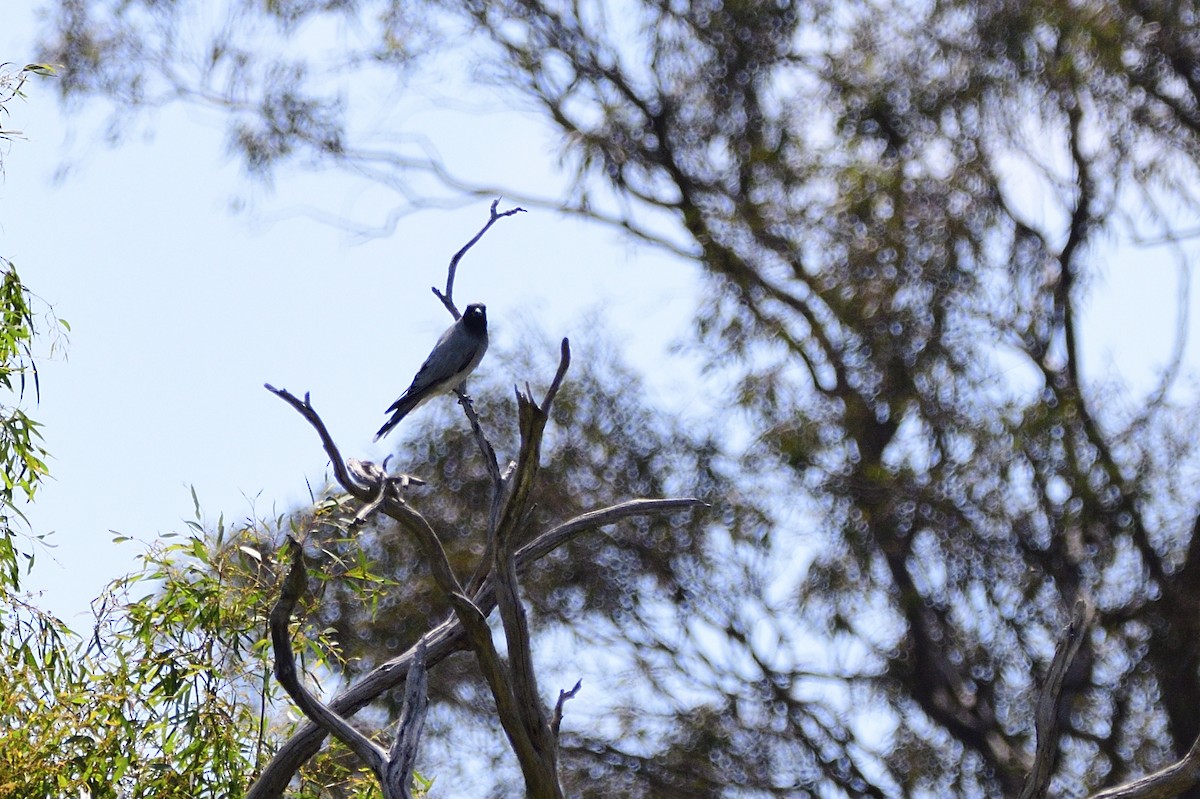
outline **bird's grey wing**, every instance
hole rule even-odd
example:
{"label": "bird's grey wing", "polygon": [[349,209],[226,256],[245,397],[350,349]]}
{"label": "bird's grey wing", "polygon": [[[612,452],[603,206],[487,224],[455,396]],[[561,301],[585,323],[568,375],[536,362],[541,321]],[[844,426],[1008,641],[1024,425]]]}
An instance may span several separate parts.
{"label": "bird's grey wing", "polygon": [[[393,404],[388,408],[388,412],[398,409],[414,398],[419,398],[427,392],[452,379],[470,366],[478,348],[473,336],[460,325],[456,324],[447,330],[441,337],[419,369],[411,384]],[[446,385],[447,390],[453,386]]]}

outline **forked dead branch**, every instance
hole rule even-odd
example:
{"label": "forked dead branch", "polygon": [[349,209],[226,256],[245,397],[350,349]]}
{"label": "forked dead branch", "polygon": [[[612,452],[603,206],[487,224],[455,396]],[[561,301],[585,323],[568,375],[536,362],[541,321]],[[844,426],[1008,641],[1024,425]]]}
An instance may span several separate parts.
{"label": "forked dead branch", "polygon": [[[540,531],[528,531],[530,502],[540,469],[542,439],[555,398],[567,374],[571,355],[568,341],[563,338],[558,367],[540,403],[528,384],[516,393],[520,438],[518,455],[504,471],[468,397],[458,394],[490,478],[492,495],[487,507],[479,509],[477,530],[487,545],[465,586],[453,570],[438,532],[401,494],[416,479],[406,475],[390,476],[383,467],[367,462],[345,460],[307,394],[301,399],[284,389],[265,386],[299,412],[317,432],[339,486],[363,504],[356,521],[378,512],[391,519],[414,541],[429,565],[435,584],[454,610],[451,617],[438,623],[431,618],[429,628],[414,647],[376,669],[325,706],[307,693],[297,679],[287,629],[304,584],[302,547],[292,543],[290,571],[271,617],[277,675],[310,722],[281,747],[246,794],[251,799],[280,798],[293,776],[329,733],[344,741],[379,778],[386,798],[407,797],[425,701],[423,691],[412,685],[406,695],[407,718],[402,718],[390,753],[366,739],[345,721],[348,716],[406,680],[419,680],[454,651],[472,651],[495,702],[497,717],[520,764],[528,797],[559,799],[564,795],[558,772],[558,732],[565,704],[579,689],[562,690],[552,712],[543,701],[533,666],[532,637],[519,592],[518,576],[541,558],[582,533],[629,518],[668,515],[704,504],[696,498],[651,498],[633,499],[590,511]],[[521,209],[498,213],[493,202],[488,223],[451,261],[446,292],[433,291],[457,318],[452,298],[454,271],[463,255],[494,222]],[[508,656],[501,657],[486,618],[498,606]]]}

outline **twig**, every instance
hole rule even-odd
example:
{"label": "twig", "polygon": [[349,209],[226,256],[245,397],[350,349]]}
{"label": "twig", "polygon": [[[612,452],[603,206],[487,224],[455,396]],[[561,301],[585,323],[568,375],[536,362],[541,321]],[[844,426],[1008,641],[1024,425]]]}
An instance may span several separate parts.
{"label": "twig", "polygon": [[564,337],[561,342],[560,349],[560,364],[540,407],[543,413],[549,414],[549,409],[558,392],[570,364],[571,356],[568,338]]}
{"label": "twig", "polygon": [[501,474],[495,450],[485,436],[469,397],[459,389],[454,389],[457,395],[471,426],[478,447],[483,457],[492,485],[492,498],[490,503],[485,548],[483,555],[467,584],[466,591],[469,596],[478,589],[486,575],[490,573],[495,545],[496,532],[503,503],[505,476]]}
{"label": "twig", "polygon": [[303,401],[285,389],[278,389],[269,384],[263,384],[266,389],[282,399],[298,411],[315,429],[330,460],[336,480],[352,495],[365,502],[370,502],[374,497],[374,492],[362,486],[353,480],[339,451],[324,423],[311,404],[309,392],[306,392]]}
{"label": "twig", "polygon": [[582,686],[581,678],[569,691],[560,690],[558,699],[555,706],[551,726],[551,730],[556,741],[559,735],[563,714],[563,709],[565,702],[576,697]]}
{"label": "twig", "polygon": [[502,218],[525,212],[525,208],[517,207],[504,212],[497,213],[496,209],[501,199],[497,198],[492,203],[490,207],[489,219],[475,236],[462,247],[450,260],[446,286],[444,294],[435,287],[431,287],[432,292],[441,300],[443,304],[457,321],[461,315],[453,301],[453,290],[457,267],[459,262],[469,249],[476,244],[493,224]]}
{"label": "twig", "polygon": [[[279,389],[264,383],[265,388],[282,399],[298,411],[318,433],[324,449],[330,460],[336,480],[346,491],[367,506],[355,515],[354,523],[359,523],[366,515],[381,507],[388,497],[387,488],[406,487],[411,484],[423,485],[425,481],[410,475],[387,476],[383,469],[370,462],[352,460],[349,466],[342,458],[339,450],[323,421],[310,402],[310,394],[306,391],[303,401],[285,389]],[[382,483],[376,479],[377,473],[383,475]]]}
{"label": "twig", "polygon": [[485,466],[497,491],[501,480],[501,476],[495,451],[491,444],[486,438],[470,398],[460,387],[453,390],[468,419],[478,446],[485,461]]}

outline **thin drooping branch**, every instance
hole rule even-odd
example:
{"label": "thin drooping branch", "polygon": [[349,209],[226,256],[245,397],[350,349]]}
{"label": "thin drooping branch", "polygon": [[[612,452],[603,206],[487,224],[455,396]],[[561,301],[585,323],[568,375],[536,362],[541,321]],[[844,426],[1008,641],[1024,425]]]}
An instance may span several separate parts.
{"label": "thin drooping branch", "polygon": [[464,245],[450,260],[446,286],[444,293],[435,287],[431,287],[432,292],[439,298],[456,321],[461,315],[453,301],[453,291],[458,263],[470,248],[476,244],[493,224],[502,218],[525,212],[525,208],[515,207],[504,212],[497,213],[497,207],[501,199],[497,198],[492,203],[490,207],[489,219],[475,236]]}
{"label": "thin drooping branch", "polygon": [[425,648],[419,646],[408,673],[404,710],[391,751],[385,751],[351,725],[341,716],[310,693],[303,685],[298,676],[289,631],[291,616],[306,587],[307,575],[303,557],[303,548],[296,539],[290,537],[284,554],[290,554],[290,565],[279,596],[270,614],[269,625],[274,656],[276,677],[307,718],[343,742],[379,779],[385,799],[411,799],[410,786],[419,738],[423,725],[427,702],[424,662]]}
{"label": "thin drooping branch", "polygon": [[1075,602],[1071,618],[1046,675],[1036,710],[1036,753],[1034,763],[1019,799],[1039,799],[1044,796],[1052,774],[1059,743],[1057,730],[1062,688],[1067,673],[1087,632],[1093,609],[1092,603],[1082,597]]}
{"label": "thin drooping branch", "polygon": [[[322,210],[305,210],[309,216],[351,231],[362,237],[376,238],[393,234],[400,221],[416,211],[428,208],[458,208],[477,199],[503,194],[527,207],[544,209],[600,224],[619,232],[628,233],[640,241],[687,260],[696,260],[699,256],[698,248],[691,247],[643,224],[643,220],[627,209],[610,212],[584,200],[559,198],[547,195],[524,194],[496,184],[485,184],[459,177],[451,172],[431,144],[417,140],[425,152],[421,157],[409,158],[393,152],[362,147],[347,147],[339,159],[366,179],[398,191],[406,197],[390,211],[382,225],[369,226]],[[415,171],[430,175],[444,186],[458,193],[460,198],[440,200],[412,196],[404,192],[407,182],[396,178],[396,173]],[[659,201],[659,205],[670,207],[678,205]]]}

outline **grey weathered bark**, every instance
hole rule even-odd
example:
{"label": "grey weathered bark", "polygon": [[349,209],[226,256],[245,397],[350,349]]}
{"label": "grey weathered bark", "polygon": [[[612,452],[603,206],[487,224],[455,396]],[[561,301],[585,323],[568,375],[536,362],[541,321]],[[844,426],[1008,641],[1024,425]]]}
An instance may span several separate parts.
{"label": "grey weathered bark", "polygon": [[[427,646],[429,668],[464,647],[474,651],[495,698],[500,719],[521,764],[529,797],[559,797],[563,793],[557,777],[557,738],[539,697],[532,668],[528,631],[517,594],[516,574],[577,535],[628,517],[667,514],[704,504],[695,498],[633,500],[583,514],[535,536],[529,544],[517,548],[514,534],[522,518],[532,482],[536,479],[541,438],[554,394],[566,371],[570,353],[564,340],[562,361],[549,391],[540,405],[520,392],[522,444],[517,466],[500,484],[505,497],[492,566],[481,569],[478,589],[468,595],[453,572],[435,531],[424,517],[400,498],[397,483],[383,475],[381,485],[364,486],[353,480],[336,444],[306,395],[303,400],[280,388],[266,387],[294,407],[318,432],[337,480],[347,492],[366,503],[372,503],[414,537],[430,564],[436,582],[454,606],[455,617],[431,628],[416,647],[379,668],[328,705],[335,714],[350,715],[387,690],[403,682],[405,669],[410,668],[417,647]],[[301,730],[282,747],[248,791],[247,799],[281,797],[290,779],[307,758],[315,753],[328,730],[316,724]],[[485,617],[500,604],[511,664],[506,665],[498,655]]]}
{"label": "grey weathered bark", "polygon": [[304,592],[307,576],[301,543],[290,538],[287,548],[291,562],[279,596],[270,614],[269,624],[277,678],[307,718],[346,744],[355,754],[378,778],[384,799],[412,799],[411,786],[419,740],[428,704],[424,646],[419,643],[407,673],[405,698],[393,744],[389,750],[385,750],[372,741],[305,689],[298,676],[289,633],[289,624],[296,605]]}
{"label": "grey weathered bark", "polygon": [[[1019,799],[1039,799],[1047,795],[1059,744],[1058,720],[1061,716],[1061,703],[1064,680],[1088,632],[1096,608],[1086,594],[1075,602],[1071,618],[1046,675],[1037,706],[1037,745],[1035,759]],[[1149,774],[1116,786],[1108,787],[1090,795],[1088,799],[1173,799],[1200,783],[1200,736],[1181,759]]]}
{"label": "grey weathered bark", "polygon": [[[316,429],[339,484],[365,506],[354,519],[379,511],[395,521],[417,544],[428,563],[436,585],[453,609],[453,618],[431,628],[413,650],[384,665],[326,707],[306,693],[296,678],[287,631],[288,620],[303,587],[303,562],[297,545],[282,595],[271,617],[277,676],[313,723],[282,747],[248,791],[248,799],[279,797],[301,764],[317,750],[324,735],[331,732],[348,745],[379,777],[389,798],[404,795],[411,777],[411,756],[401,764],[352,728],[344,718],[404,679],[402,664],[424,680],[424,667],[431,668],[456,649],[472,650],[494,699],[498,718],[519,761],[529,798],[561,799],[564,795],[558,772],[558,729],[566,694],[561,694],[552,717],[541,698],[533,665],[531,633],[519,594],[518,573],[578,533],[623,518],[673,512],[702,504],[698,499],[634,500],[583,514],[536,536],[523,547],[518,534],[528,518],[529,500],[539,473],[542,439],[551,407],[570,365],[569,341],[561,341],[560,364],[540,404],[533,399],[531,388],[516,392],[521,443],[515,464],[503,473],[468,396],[459,391],[459,400],[471,426],[492,482],[492,500],[480,526],[487,534],[485,551],[465,588],[455,574],[438,535],[425,517],[402,499],[400,492],[412,479],[389,477],[384,468],[355,460],[347,464],[306,393],[303,401],[285,390],[265,386],[296,409]],[[464,253],[498,220],[522,209],[498,213],[493,202],[487,224],[450,261],[445,293],[432,289],[456,319],[459,315],[452,298],[455,270]],[[493,607],[499,607],[508,660],[501,658],[486,619]],[[420,724],[406,733],[403,722],[392,751],[414,752]],[[400,744],[405,736],[412,739],[411,746]]]}

